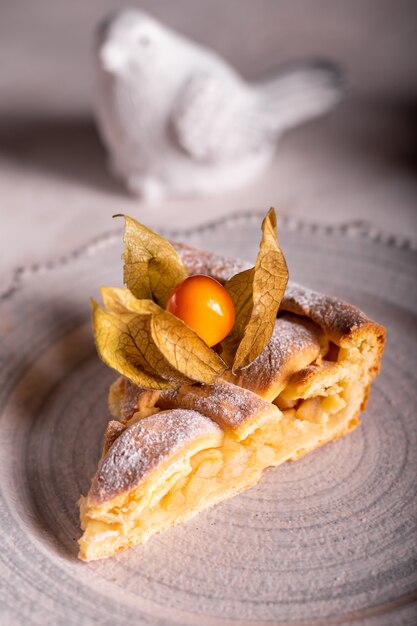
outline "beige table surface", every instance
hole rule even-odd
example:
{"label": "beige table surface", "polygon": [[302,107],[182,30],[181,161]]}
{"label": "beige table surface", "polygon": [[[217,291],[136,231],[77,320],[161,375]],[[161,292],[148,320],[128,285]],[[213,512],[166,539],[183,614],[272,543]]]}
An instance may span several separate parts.
{"label": "beige table surface", "polygon": [[365,0],[361,2],[326,0],[260,0],[162,1],[144,1],[140,5],[192,37],[217,49],[248,78],[260,76],[282,61],[312,56],[327,56],[340,61],[347,70],[351,84],[351,97],[329,116],[288,133],[278,147],[274,164],[257,183],[232,193],[207,198],[171,199],[155,207],[145,206],[129,196],[105,172],[105,153],[98,139],[91,114],[93,79],[91,46],[94,27],[101,15],[122,4],[109,0],[86,2],[79,0],[68,2],[15,0],[1,6],[0,33],[0,206],[1,217],[0,292],[8,287],[15,267],[48,262],[114,227],[111,214],[125,211],[154,227],[176,228],[202,223],[239,210],[274,207],[314,221],[342,222],[363,219],[390,233],[417,241],[416,111],[417,93],[417,3],[410,0]]}

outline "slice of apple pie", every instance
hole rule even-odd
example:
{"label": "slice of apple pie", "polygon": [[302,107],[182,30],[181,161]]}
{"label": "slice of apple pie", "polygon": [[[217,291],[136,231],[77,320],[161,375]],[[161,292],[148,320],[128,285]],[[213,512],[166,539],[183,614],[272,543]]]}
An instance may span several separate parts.
{"label": "slice of apple pie", "polygon": [[[109,422],[105,435],[102,458],[88,495],[80,500],[82,536],[79,542],[81,560],[91,560],[109,556],[125,548],[143,543],[154,534],[193,517],[199,512],[246,489],[257,482],[265,468],[298,458],[321,445],[344,435],[359,424],[359,415],[366,405],[371,381],[378,372],[385,339],[385,330],[356,308],[337,299],[288,283],[283,294],[265,345],[256,357],[243,367],[232,367],[228,342],[218,345],[219,359],[227,365],[210,382],[190,378],[190,371],[182,368],[182,380],[170,381],[174,360],[159,347],[170,363],[167,375],[151,386],[142,384],[128,371],[114,364],[102,346],[109,345],[110,330],[106,327],[105,342],[95,330],[99,354],[122,374],[110,387],[109,406],[115,420]],[[181,245],[175,245],[176,251],[189,275],[201,274],[212,277],[227,287],[231,278],[252,272],[253,298],[255,302],[256,271],[239,262]],[[140,307],[119,298],[117,306],[117,324],[129,324]],[[151,366],[142,349],[141,360],[129,347],[127,361],[139,369]],[[237,326],[242,307],[235,297]],[[250,315],[245,328],[254,322],[253,302]],[[118,350],[126,350],[126,340]],[[142,337],[131,332],[129,337]]]}

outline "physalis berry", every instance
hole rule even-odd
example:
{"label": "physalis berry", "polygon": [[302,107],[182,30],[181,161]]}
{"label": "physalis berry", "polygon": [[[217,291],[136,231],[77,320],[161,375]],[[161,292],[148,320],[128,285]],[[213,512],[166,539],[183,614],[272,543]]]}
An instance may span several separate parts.
{"label": "physalis berry", "polygon": [[233,302],[227,290],[216,280],[208,276],[202,274],[190,276],[178,284],[167,301],[166,310],[178,317],[198,334],[207,345],[211,347],[219,343],[231,332],[235,319],[235,310]]}

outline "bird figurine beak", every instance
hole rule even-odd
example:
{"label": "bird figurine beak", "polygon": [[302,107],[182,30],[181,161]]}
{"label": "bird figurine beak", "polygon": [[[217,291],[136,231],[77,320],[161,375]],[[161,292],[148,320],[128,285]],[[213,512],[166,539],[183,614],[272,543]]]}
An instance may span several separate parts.
{"label": "bird figurine beak", "polygon": [[99,52],[99,56],[101,64],[104,70],[110,73],[116,74],[124,67],[125,63],[125,56],[119,48],[113,44],[105,43],[101,48]]}

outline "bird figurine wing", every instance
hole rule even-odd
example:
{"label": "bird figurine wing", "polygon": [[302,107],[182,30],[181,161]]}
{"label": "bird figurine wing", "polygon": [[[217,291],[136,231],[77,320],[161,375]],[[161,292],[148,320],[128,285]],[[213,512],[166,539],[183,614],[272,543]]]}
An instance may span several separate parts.
{"label": "bird figurine wing", "polygon": [[320,61],[313,61],[294,65],[278,73],[271,79],[256,83],[248,83],[235,74],[201,72],[190,77],[181,91],[171,117],[173,131],[179,146],[193,158],[202,162],[224,161],[272,149],[278,137],[286,130],[316,116],[331,110],[344,94],[343,77],[338,67],[331,63]]}
{"label": "bird figurine wing", "polygon": [[191,157],[202,162],[214,162],[230,160],[245,154],[265,149],[266,145],[273,142],[273,134],[265,132],[262,116],[259,115],[259,95],[237,77],[218,73],[201,72],[189,78],[181,92],[171,115],[171,128],[178,145]]}

